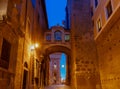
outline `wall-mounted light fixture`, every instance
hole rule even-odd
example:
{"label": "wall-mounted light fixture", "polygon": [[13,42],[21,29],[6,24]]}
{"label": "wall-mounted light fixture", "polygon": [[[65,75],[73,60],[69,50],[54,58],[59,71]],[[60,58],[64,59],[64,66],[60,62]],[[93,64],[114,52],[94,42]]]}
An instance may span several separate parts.
{"label": "wall-mounted light fixture", "polygon": [[39,47],[39,45],[40,44],[36,43],[30,46],[30,50],[32,51]]}

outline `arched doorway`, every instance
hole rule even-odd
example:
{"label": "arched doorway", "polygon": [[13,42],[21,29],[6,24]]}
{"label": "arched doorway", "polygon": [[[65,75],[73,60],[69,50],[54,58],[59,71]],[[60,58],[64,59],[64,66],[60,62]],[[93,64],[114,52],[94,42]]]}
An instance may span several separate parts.
{"label": "arched doorway", "polygon": [[24,65],[23,78],[23,80],[22,89],[27,89],[27,84],[28,72],[28,65],[26,61],[24,64]]}

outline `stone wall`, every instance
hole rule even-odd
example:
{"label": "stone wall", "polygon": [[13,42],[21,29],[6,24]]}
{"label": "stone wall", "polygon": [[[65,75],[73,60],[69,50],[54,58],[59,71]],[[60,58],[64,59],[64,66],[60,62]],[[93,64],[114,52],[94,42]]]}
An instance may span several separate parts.
{"label": "stone wall", "polygon": [[98,68],[97,53],[96,47],[93,35],[92,25],[90,13],[90,0],[74,0],[73,3],[72,13],[71,20],[71,27],[72,49],[72,60],[74,60],[73,64],[71,65],[75,65],[73,67],[73,75],[76,75],[72,77],[72,84],[74,84],[75,88],[78,89],[99,89],[100,87],[99,72]]}
{"label": "stone wall", "polygon": [[105,33],[104,34],[99,40],[98,42],[97,40],[97,46],[99,55],[99,59],[100,75],[101,79],[102,89],[119,89],[120,85],[119,83],[120,81],[120,65],[119,67],[120,61],[120,37],[119,33],[120,35],[120,18],[115,22],[117,23],[113,24],[111,28],[107,30],[109,31]]}
{"label": "stone wall", "polygon": [[4,39],[8,41],[11,45],[10,56],[10,58],[8,64],[9,62],[8,66],[9,65],[8,69],[1,67],[0,68],[0,87],[3,89],[8,89],[6,88],[13,89],[14,84],[14,80],[15,70],[16,65],[17,51],[18,38],[16,34],[15,35],[14,31],[11,26],[5,23],[1,23],[0,26],[0,58],[1,62],[0,63],[4,64],[2,63],[5,63],[1,61],[4,59],[1,59],[2,48],[3,40]]}

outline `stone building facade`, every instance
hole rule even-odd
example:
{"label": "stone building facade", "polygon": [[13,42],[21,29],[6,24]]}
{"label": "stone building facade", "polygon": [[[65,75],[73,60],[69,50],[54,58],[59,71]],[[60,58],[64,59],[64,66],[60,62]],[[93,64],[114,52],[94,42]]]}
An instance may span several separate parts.
{"label": "stone building facade", "polygon": [[[80,89],[99,89],[101,88],[100,83],[99,71],[98,67],[97,52],[96,45],[94,39],[94,35],[93,31],[92,22],[90,4],[90,0],[69,0],[68,6],[72,9],[69,10],[70,15],[71,33],[71,46],[72,52],[71,51],[72,62],[71,63],[72,67],[72,75],[74,75],[75,76],[71,76],[72,80],[71,83],[73,87],[73,88]],[[69,6],[70,5],[72,6]]]}
{"label": "stone building facade", "polygon": [[[67,71],[66,76],[66,81],[69,82],[70,78],[70,71],[68,65],[70,65],[70,63],[68,63],[68,62],[72,61],[69,59],[71,58],[70,55],[71,57],[70,52],[71,47],[70,42],[71,42],[70,39],[70,30],[66,30],[64,27],[60,26],[53,26],[53,28],[52,26],[50,30],[49,28],[46,32],[45,30],[44,39],[44,45],[43,43],[44,47],[43,45],[44,54],[45,54],[44,56],[46,57],[44,61],[45,64],[50,66],[46,66],[46,79],[44,79],[48,82],[45,84],[55,84],[55,82],[53,82],[53,76],[52,72],[53,68],[52,68],[54,65],[54,61],[52,61],[52,59],[50,57],[51,54],[58,53],[62,53],[62,52],[66,54],[67,56],[67,66],[66,71]],[[55,80],[59,79],[58,80],[56,83],[56,84],[60,84],[61,80],[60,82],[60,77],[58,76],[59,77]],[[56,61],[60,61],[60,60],[56,60]],[[60,56],[60,54],[57,55]],[[60,57],[56,58],[58,59]],[[49,75],[47,74],[48,72],[49,74]],[[60,62],[56,62],[58,63]],[[59,67],[59,64],[58,65]],[[59,73],[58,74],[59,76]],[[48,76],[50,77],[47,77]]]}
{"label": "stone building facade", "polygon": [[[74,64],[72,64],[73,66],[72,73],[76,76],[71,77],[74,82],[71,83],[73,84],[75,88],[80,89],[107,89],[119,89],[119,78],[120,80],[119,73],[119,45],[119,30],[120,24],[119,26],[120,12],[120,1],[118,0],[67,0],[69,1],[68,6],[72,9],[68,10],[70,14],[71,33],[72,53],[72,60]],[[73,2],[72,3],[72,4],[69,3]]]}
{"label": "stone building facade", "polygon": [[[36,0],[36,3],[32,3],[32,0],[0,0],[0,87],[3,89],[31,89],[42,88],[46,85],[48,85],[49,79],[48,75],[49,71],[49,55],[54,52],[65,52],[68,58],[67,63],[67,81],[73,88],[80,89],[119,89],[120,85],[119,83],[120,79],[120,73],[119,69],[120,69],[119,65],[120,63],[119,59],[120,47],[120,35],[119,37],[120,31],[120,0],[68,0],[67,7],[68,25],[71,30],[70,33],[59,26],[53,27],[52,30],[53,32],[51,41],[49,38],[51,31],[47,31],[48,27],[45,4],[44,0]],[[69,41],[62,40],[61,43],[59,36],[56,36],[56,42],[54,39],[54,32],[58,29],[62,29],[62,32],[71,36]],[[40,43],[38,48],[35,47],[39,44],[35,43]],[[65,39],[63,35],[61,39]],[[58,35],[61,33],[57,32]]]}
{"label": "stone building facade", "polygon": [[97,45],[98,56],[99,64],[100,77],[102,89],[119,89],[120,85],[119,83],[120,81],[120,70],[119,72],[120,66],[119,67],[120,61],[120,59],[119,61],[120,55],[119,57],[120,51],[120,32],[120,1],[118,0],[98,0],[95,7],[95,2],[92,0],[91,5],[92,6],[94,15],[93,13],[92,19],[94,23],[93,27],[94,29],[94,38]]}
{"label": "stone building facade", "polygon": [[70,30],[66,30],[64,27],[60,26],[53,26],[52,28],[45,31],[44,38],[44,50],[47,48],[51,46],[58,45],[64,46],[70,48]]}
{"label": "stone building facade", "polygon": [[49,79],[50,83],[49,81],[50,86],[52,84],[61,84],[60,70],[60,63],[61,53],[55,53],[50,55],[50,59],[49,72]]}
{"label": "stone building facade", "polygon": [[40,79],[40,64],[41,60],[42,60],[40,56],[42,53],[40,50],[40,46],[37,48],[35,48],[35,44],[41,42],[44,36],[43,37],[44,32],[47,28],[47,19],[46,14],[44,1],[40,0],[36,0],[36,4],[34,6],[33,3],[32,4],[31,0],[1,0],[0,3],[1,7],[0,12],[3,12],[1,13],[0,14],[0,87],[2,87],[2,89],[36,89],[37,87],[41,87],[43,84]]}

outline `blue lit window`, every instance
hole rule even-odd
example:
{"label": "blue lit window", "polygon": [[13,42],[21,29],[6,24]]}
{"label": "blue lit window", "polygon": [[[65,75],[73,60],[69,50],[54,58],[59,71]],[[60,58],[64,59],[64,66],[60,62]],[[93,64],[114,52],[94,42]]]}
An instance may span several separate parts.
{"label": "blue lit window", "polygon": [[61,41],[62,39],[62,33],[60,31],[56,31],[54,34],[54,37],[56,41]]}

